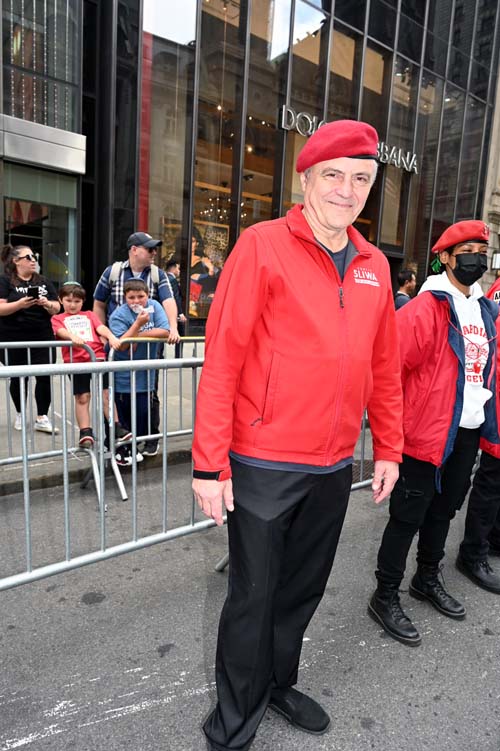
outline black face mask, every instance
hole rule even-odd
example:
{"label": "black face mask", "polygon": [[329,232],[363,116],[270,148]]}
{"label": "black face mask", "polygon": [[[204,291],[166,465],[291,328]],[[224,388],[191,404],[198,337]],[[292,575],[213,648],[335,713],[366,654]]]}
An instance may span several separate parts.
{"label": "black face mask", "polygon": [[452,272],[459,283],[465,286],[470,286],[479,279],[480,279],[487,269],[488,261],[486,254],[476,253],[463,253],[455,256],[456,261],[456,265]]}

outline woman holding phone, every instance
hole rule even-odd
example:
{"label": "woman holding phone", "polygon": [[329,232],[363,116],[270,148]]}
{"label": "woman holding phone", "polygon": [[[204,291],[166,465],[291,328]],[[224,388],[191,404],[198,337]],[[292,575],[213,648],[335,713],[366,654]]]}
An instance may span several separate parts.
{"label": "woman holding phone", "polygon": [[[6,245],[1,254],[4,272],[0,277],[0,361],[6,365],[48,364],[53,361],[51,348],[31,348],[29,354],[27,348],[15,349],[6,349],[1,346],[1,342],[19,342],[46,341],[54,339],[50,318],[61,310],[55,287],[49,280],[37,272],[37,260],[30,247],[23,245],[16,246]],[[50,376],[37,376],[35,390],[37,413],[34,429],[45,433],[57,433],[58,429],[53,427],[47,415],[51,400]],[[18,378],[12,378],[10,382],[10,393],[17,412],[13,428],[21,431],[21,404],[20,383]]]}

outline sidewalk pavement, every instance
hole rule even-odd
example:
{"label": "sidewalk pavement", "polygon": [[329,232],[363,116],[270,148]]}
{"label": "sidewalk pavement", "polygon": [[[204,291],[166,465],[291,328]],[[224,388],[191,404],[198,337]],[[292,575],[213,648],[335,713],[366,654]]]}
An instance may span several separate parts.
{"label": "sidewalk pavement", "polygon": [[[206,751],[199,725],[215,702],[214,667],[217,624],[227,585],[227,573],[214,573],[214,564],[227,550],[226,528],[212,529],[2,593],[0,700],[0,750],[55,751]],[[500,598],[475,587],[454,568],[454,559],[461,536],[464,513],[452,524],[445,562],[446,585],[467,607],[467,619],[458,622],[445,618],[426,604],[402,594],[402,604],[423,635],[422,646],[411,649],[390,639],[365,613],[375,583],[373,574],[378,546],[387,518],[387,504],[374,506],[369,490],[353,492],[333,571],[323,600],[305,635],[298,687],[318,699],[333,718],[330,732],[320,737],[300,733],[271,711],[266,714],[251,751],[500,751]],[[62,522],[60,489],[32,492],[32,503],[39,519],[35,558],[51,559],[62,545],[56,533]],[[0,546],[0,569],[10,568],[17,553],[16,540],[22,536],[22,496],[1,499],[3,536]],[[177,465],[169,469],[172,526],[182,522],[191,510],[190,465]],[[93,492],[71,489],[72,527],[81,545],[98,526]],[[142,476],[140,503],[148,532],[159,493],[162,473],[154,469]],[[129,533],[131,504],[110,498],[106,522],[112,536]],[[411,551],[404,590],[413,571],[415,551]]]}

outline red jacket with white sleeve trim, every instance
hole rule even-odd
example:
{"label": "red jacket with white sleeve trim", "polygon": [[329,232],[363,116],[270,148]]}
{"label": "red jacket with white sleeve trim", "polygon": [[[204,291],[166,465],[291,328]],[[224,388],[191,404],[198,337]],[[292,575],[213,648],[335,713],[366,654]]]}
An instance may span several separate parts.
{"label": "red jacket with white sleeve trim", "polygon": [[342,283],[330,255],[317,243],[299,205],[282,218],[252,226],[242,234],[223,269],[207,323],[206,336],[206,356],[198,392],[193,452],[195,470],[221,473],[219,479],[230,477],[229,452],[272,461],[329,466],[353,455],[364,409],[368,407],[375,459],[400,462],[402,446],[402,398],[398,338],[388,262],[383,254],[350,226],[347,233],[358,252],[346,270]]}

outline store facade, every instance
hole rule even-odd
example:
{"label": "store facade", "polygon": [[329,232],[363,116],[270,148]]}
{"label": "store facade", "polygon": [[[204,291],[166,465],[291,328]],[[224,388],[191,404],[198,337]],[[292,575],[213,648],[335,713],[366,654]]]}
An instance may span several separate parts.
{"label": "store facade", "polygon": [[[499,25],[498,4],[485,0],[182,0],[82,0],[1,0],[3,27],[2,121],[7,128],[37,125],[39,138],[49,138],[57,127],[62,145],[80,155],[80,162],[49,159],[46,147],[33,160],[25,149],[0,153],[3,182],[2,222],[7,240],[41,223],[48,228],[43,252],[49,256],[53,232],[67,258],[65,273],[79,275],[90,291],[104,265],[125,255],[125,239],[136,228],[163,238],[162,264],[173,255],[181,261],[182,281],[192,332],[203,327],[221,267],[242,230],[254,223],[280,216],[302,198],[294,160],[309,135],[324,122],[342,118],[364,119],[378,128],[381,169],[357,227],[387,254],[394,276],[402,265],[413,264],[421,281],[427,273],[429,248],[447,224],[463,218],[482,217],[498,69]],[[31,180],[24,169],[38,170]]]}
{"label": "store facade", "polygon": [[[191,319],[206,318],[217,274],[241,231],[255,222],[278,217],[302,198],[294,160],[307,138],[324,122],[342,118],[364,119],[376,127],[380,137],[379,152],[382,168],[357,227],[388,255],[394,275],[402,265],[414,264],[421,280],[426,275],[430,245],[449,223],[460,219],[481,216],[498,62],[497,4],[481,0],[365,0],[361,2],[307,0],[186,0],[180,15],[174,0],[144,0],[141,79],[142,107],[138,207],[139,225],[162,237],[164,261],[173,254],[180,258],[185,278],[196,268],[186,289]],[[215,272],[198,279],[203,255]]]}

